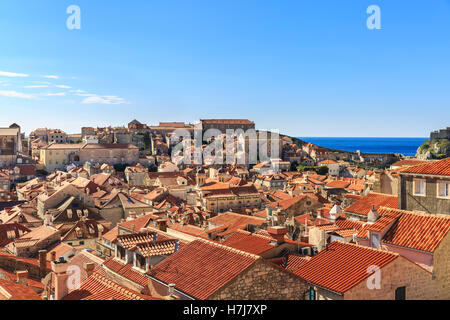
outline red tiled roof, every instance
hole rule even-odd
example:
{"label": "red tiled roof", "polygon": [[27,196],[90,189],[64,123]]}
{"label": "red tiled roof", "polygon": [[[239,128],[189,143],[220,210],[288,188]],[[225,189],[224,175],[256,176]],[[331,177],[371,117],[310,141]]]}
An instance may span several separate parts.
{"label": "red tiled roof", "polygon": [[293,205],[295,204],[306,197],[309,197],[307,198],[318,200],[317,196],[310,194],[304,194],[302,195],[296,196],[290,199],[280,201],[272,203],[267,204],[267,208],[268,207],[274,208],[277,207],[282,210],[285,210],[289,208]]}
{"label": "red tiled roof", "polygon": [[349,219],[338,218],[335,222],[335,224],[339,226],[339,228],[344,229],[354,229],[359,230],[362,228],[364,223],[362,221],[358,221]]}
{"label": "red tiled roof", "polygon": [[150,296],[144,295],[129,289],[108,279],[99,273],[96,272],[81,284],[80,288],[72,292],[62,300],[134,300],[160,300]]}
{"label": "red tiled roof", "polygon": [[207,299],[221,288],[256,262],[261,257],[206,240],[195,240],[182,248],[174,254],[157,265],[149,271],[149,275],[167,284],[174,283],[177,289],[197,299]]}
{"label": "red tiled roof", "polygon": [[115,241],[118,235],[118,226],[115,226],[114,228],[110,230],[102,236],[102,238],[111,242]]}
{"label": "red tiled roof", "polygon": [[210,233],[214,230],[222,230],[227,229],[227,231],[233,232],[239,229],[242,229],[249,224],[253,224],[259,226],[266,222],[266,219],[258,217],[245,215],[232,212],[225,212],[209,219],[208,221],[218,226],[212,229],[206,230],[206,233]]}
{"label": "red tiled roof", "polygon": [[270,237],[267,237],[263,235],[251,233],[251,232],[240,230],[238,230],[227,238],[222,244],[240,250],[254,254],[258,255],[274,248],[276,246],[270,242],[274,240]]}
{"label": "red tiled roof", "polygon": [[289,271],[297,270],[300,267],[312,259],[308,256],[301,256],[293,254],[288,254],[290,255],[286,256],[286,262],[285,269]]}
{"label": "red tiled roof", "polygon": [[450,176],[450,157],[444,159],[423,164],[408,167],[397,172],[400,174],[407,173],[413,173],[429,175],[435,175]]}
{"label": "red tiled roof", "polygon": [[434,252],[446,236],[447,236],[450,229],[450,216],[444,215],[429,214],[425,213],[392,209],[386,208],[381,208],[380,211],[387,215],[387,212],[393,213],[398,212],[401,216],[382,239],[383,243],[395,245],[428,252]]}
{"label": "red tiled roof", "polygon": [[183,233],[198,237],[204,238],[208,239],[208,235],[207,233],[203,228],[193,225],[187,224],[183,225],[179,223],[174,223],[169,226],[169,228]]}
{"label": "red tiled roof", "polygon": [[122,276],[130,281],[138,284],[144,287],[147,287],[149,279],[145,274],[138,271],[132,268],[134,264],[125,264],[119,261],[113,257],[112,257],[104,261],[103,266],[112,271]]}
{"label": "red tiled roof", "polygon": [[0,300],[42,300],[40,296],[32,289],[32,287],[13,282],[8,280],[0,279],[0,294]]}
{"label": "red tiled roof", "polygon": [[349,181],[335,180],[334,181],[328,182],[325,186],[329,188],[347,188],[350,184],[350,182]]}
{"label": "red tiled roof", "polygon": [[425,161],[414,159],[406,159],[395,162],[390,166],[411,166],[418,165],[426,163],[430,162],[429,161]]}
{"label": "red tiled roof", "polygon": [[321,251],[308,262],[302,265],[297,269],[292,272],[309,282],[338,293],[344,293],[371,275],[367,271],[369,266],[375,265],[382,268],[397,258],[399,254],[390,252],[338,241],[334,241],[328,245],[328,249]]}
{"label": "red tiled roof", "polygon": [[344,238],[351,237],[357,233],[358,231],[355,229],[339,229],[341,230],[336,230],[335,233]]}
{"label": "red tiled roof", "polygon": [[337,162],[333,160],[324,160],[320,162],[318,163],[320,164],[337,164]]}
{"label": "red tiled roof", "polygon": [[125,222],[120,223],[119,225],[121,228],[125,228],[131,230],[134,228],[136,232],[139,232],[141,228],[144,228],[148,226],[153,217],[151,214],[146,214],[146,215],[139,217],[135,219],[129,220]]}
{"label": "red tiled roof", "polygon": [[398,200],[397,196],[387,194],[377,193],[372,192],[366,196],[359,200],[358,200],[348,207],[344,209],[344,211],[361,215],[367,215],[370,211],[372,209],[372,205],[374,205],[376,210],[381,206],[393,208],[398,208]]}
{"label": "red tiled roof", "polygon": [[169,255],[173,253],[177,250],[178,242],[177,240],[165,240],[163,241],[159,241],[148,243],[137,244],[136,247],[142,255],[144,257],[158,256]]}

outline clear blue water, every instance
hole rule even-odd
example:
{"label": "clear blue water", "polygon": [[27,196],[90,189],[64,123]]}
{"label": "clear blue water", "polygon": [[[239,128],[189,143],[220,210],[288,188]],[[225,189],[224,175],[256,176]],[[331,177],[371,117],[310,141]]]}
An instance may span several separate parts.
{"label": "clear blue water", "polygon": [[298,137],[304,141],[312,143],[322,147],[355,152],[358,150],[369,153],[399,153],[408,156],[415,156],[418,147],[428,138],[424,137],[412,138],[397,138],[349,137]]}

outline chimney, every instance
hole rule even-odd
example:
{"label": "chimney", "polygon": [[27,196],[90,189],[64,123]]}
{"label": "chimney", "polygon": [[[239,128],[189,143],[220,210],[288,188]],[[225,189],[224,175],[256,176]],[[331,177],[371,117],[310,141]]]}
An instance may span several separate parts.
{"label": "chimney", "polygon": [[28,285],[28,270],[24,270],[26,271],[17,271],[16,274],[17,280],[16,282],[23,285]]}
{"label": "chimney", "polygon": [[87,274],[88,277],[92,275],[94,271],[95,267],[95,264],[92,262],[85,262],[84,265],[84,269]]}
{"label": "chimney", "polygon": [[56,253],[57,252],[53,251],[51,253],[51,261],[55,261],[56,259]]}
{"label": "chimney", "polygon": [[377,210],[376,211],[375,206],[373,203],[372,208],[368,214],[367,221],[370,225],[371,224],[377,221],[379,217],[379,214]]}
{"label": "chimney", "polygon": [[271,237],[275,239],[277,245],[284,243],[284,236],[286,235],[287,231],[286,227],[280,226],[270,226],[272,227],[268,227],[267,230]]}
{"label": "chimney", "polygon": [[47,250],[39,250],[38,255],[39,259],[39,272],[41,277],[43,277],[46,275],[47,267]]}
{"label": "chimney", "polygon": [[68,285],[68,281],[69,274],[67,274],[68,263],[63,257],[59,257],[58,261],[51,261],[52,270],[54,274],[55,278],[55,287],[54,300],[60,300],[67,295],[69,290]]}
{"label": "chimney", "polygon": [[175,295],[174,294],[175,287],[176,285],[172,283],[168,285],[169,292],[169,296]]}

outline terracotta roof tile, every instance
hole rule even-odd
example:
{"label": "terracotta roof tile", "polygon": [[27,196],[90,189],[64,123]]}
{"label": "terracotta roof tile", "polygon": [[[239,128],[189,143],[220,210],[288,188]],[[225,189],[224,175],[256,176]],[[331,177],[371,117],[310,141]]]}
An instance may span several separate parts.
{"label": "terracotta roof tile", "polygon": [[271,243],[274,239],[270,237],[241,230],[238,230],[227,238],[222,244],[240,250],[254,254],[258,255],[275,248],[275,244]]}
{"label": "terracotta roof tile", "polygon": [[32,287],[13,282],[8,280],[0,279],[0,300],[42,300],[40,296],[32,289]]}
{"label": "terracotta roof tile", "polygon": [[450,216],[423,213],[410,211],[398,210],[386,208],[382,208],[379,210],[385,214],[398,212],[401,216],[382,239],[383,243],[429,252],[434,252],[446,236],[447,236],[450,229]]}
{"label": "terracotta roof tile", "polygon": [[112,257],[104,261],[102,266],[126,278],[130,281],[138,284],[144,287],[147,287],[149,279],[145,274],[134,269],[132,264],[126,264]]}
{"label": "terracotta roof tile", "polygon": [[135,291],[131,290],[108,279],[96,271],[85,281],[81,284],[80,288],[72,292],[62,300],[152,300],[157,299],[150,296],[141,294]]}
{"label": "terracotta roof tile", "polygon": [[328,182],[325,186],[328,188],[336,188],[340,189],[347,188],[350,184],[350,182],[349,181],[335,180],[334,181]]}
{"label": "terracotta roof tile", "polygon": [[176,253],[154,267],[149,273],[149,275],[167,284],[174,283],[177,289],[197,299],[206,299],[212,295],[257,261],[261,257],[206,240],[195,240],[182,248]]}
{"label": "terracotta roof tile", "polygon": [[412,173],[430,175],[435,175],[450,176],[450,157],[441,160],[435,161],[428,163],[412,166],[411,166],[397,172],[400,174],[407,173],[405,174]]}
{"label": "terracotta roof tile", "polygon": [[397,196],[387,194],[377,193],[372,192],[366,196],[359,200],[358,200],[348,207],[343,210],[346,212],[353,213],[361,215],[366,215],[371,211],[373,204],[376,210],[381,206],[393,208],[398,208],[398,200]]}
{"label": "terracotta roof tile", "polygon": [[382,268],[397,258],[398,254],[390,252],[338,241],[334,241],[328,245],[328,248],[320,252],[309,261],[292,272],[309,282],[338,293],[344,293],[371,275],[367,271],[369,266],[374,265]]}

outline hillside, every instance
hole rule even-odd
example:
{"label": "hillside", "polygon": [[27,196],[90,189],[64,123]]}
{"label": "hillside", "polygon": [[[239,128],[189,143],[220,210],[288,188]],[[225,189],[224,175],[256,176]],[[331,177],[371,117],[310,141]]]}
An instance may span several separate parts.
{"label": "hillside", "polygon": [[446,157],[450,157],[450,139],[427,139],[418,149],[416,155],[417,158],[422,159],[441,159]]}

